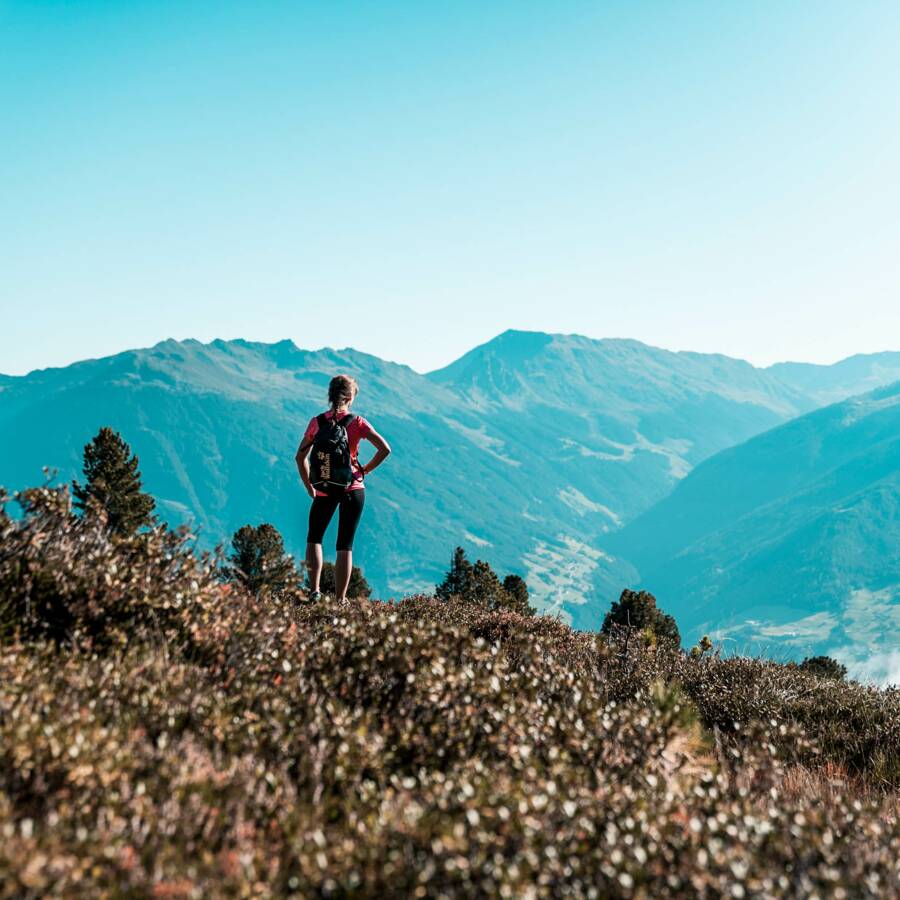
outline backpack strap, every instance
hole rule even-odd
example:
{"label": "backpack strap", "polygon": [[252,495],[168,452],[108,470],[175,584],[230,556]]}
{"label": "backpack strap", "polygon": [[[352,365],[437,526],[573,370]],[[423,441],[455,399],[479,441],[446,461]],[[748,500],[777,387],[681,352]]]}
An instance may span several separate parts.
{"label": "backpack strap", "polygon": [[326,414],[322,413],[317,416],[316,420],[319,430],[322,430],[327,422]]}
{"label": "backpack strap", "polygon": [[347,414],[339,420],[336,423],[346,428],[358,417],[353,414]]}

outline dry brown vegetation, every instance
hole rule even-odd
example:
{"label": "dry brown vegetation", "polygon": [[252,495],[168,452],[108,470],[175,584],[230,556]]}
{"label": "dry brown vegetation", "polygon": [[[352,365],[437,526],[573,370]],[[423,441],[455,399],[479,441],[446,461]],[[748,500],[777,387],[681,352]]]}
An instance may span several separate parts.
{"label": "dry brown vegetation", "polygon": [[31,491],[23,520],[0,516],[0,895],[7,897],[71,896],[524,897],[889,897],[899,894],[900,692],[823,679],[793,667],[746,659],[694,658],[663,642],[579,633],[554,620],[481,609],[477,603],[410,598],[397,604],[304,605],[299,594],[257,597],[218,581],[214,561],[195,556],[183,535],[156,530],[125,539],[110,538],[100,517],[73,518],[65,491]]}

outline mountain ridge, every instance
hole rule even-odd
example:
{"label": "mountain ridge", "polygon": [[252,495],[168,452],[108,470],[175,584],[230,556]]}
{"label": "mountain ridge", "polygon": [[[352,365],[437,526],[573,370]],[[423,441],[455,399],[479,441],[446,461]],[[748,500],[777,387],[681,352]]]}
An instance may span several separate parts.
{"label": "mountain ridge", "polygon": [[[236,340],[169,340],[111,356],[13,377],[0,385],[0,482],[14,489],[37,482],[42,464],[55,466],[66,481],[80,472],[82,446],[103,424],[117,428],[139,455],[146,485],[172,523],[193,520],[208,547],[248,522],[271,521],[284,533],[290,551],[303,554],[305,499],[292,459],[306,421],[324,406],[328,380],[337,370],[351,371],[363,385],[357,407],[391,440],[396,453],[369,482],[372,502],[363,521],[358,557],[379,594],[386,597],[422,590],[438,580],[456,543],[529,580],[540,609],[559,613],[579,627],[596,629],[612,595],[636,576],[630,562],[615,555],[608,542],[615,531],[663,499],[699,462],[814,407],[814,397],[747,362],[720,355],[660,350],[630,339],[598,339],[509,330],[438,371],[425,374],[352,348],[305,350],[289,339],[271,343]],[[852,379],[873,377],[853,370]]]}
{"label": "mountain ridge", "polygon": [[[242,338],[212,338],[207,341],[192,337],[182,338],[167,337],[147,346],[132,347],[99,356],[82,358],[66,364],[36,368],[21,374],[0,373],[0,381],[18,380],[38,374],[71,369],[75,366],[109,360],[129,354],[151,351],[168,344],[195,344],[203,347],[233,344],[259,348],[273,348],[285,346],[302,353],[336,352],[341,353],[352,352],[408,369],[424,377],[429,377],[452,367],[477,350],[491,345],[508,335],[531,335],[552,338],[574,338],[596,344],[611,344],[631,345],[677,356],[692,356],[742,363],[757,371],[768,372],[795,369],[799,371],[822,372],[855,364],[859,361],[878,361],[897,371],[900,379],[900,351],[887,350],[851,354],[832,363],[816,363],[794,360],[781,361],[764,366],[758,366],[742,357],[722,353],[691,350],[671,350],[633,338],[613,337],[592,337],[575,332],[547,332],[536,330],[509,328],[465,352],[458,358],[442,366],[420,372],[401,362],[387,359],[376,354],[358,350],[352,346],[340,347],[325,345],[319,348],[301,348],[293,338],[286,337],[273,341],[259,341]],[[851,393],[865,393],[862,389]]]}

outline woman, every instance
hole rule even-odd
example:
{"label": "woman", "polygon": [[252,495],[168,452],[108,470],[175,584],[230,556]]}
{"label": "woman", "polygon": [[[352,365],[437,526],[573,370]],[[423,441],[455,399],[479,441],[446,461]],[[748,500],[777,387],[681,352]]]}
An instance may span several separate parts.
{"label": "woman", "polygon": [[[296,455],[299,474],[313,502],[310,510],[306,558],[310,583],[310,600],[321,599],[320,580],[323,564],[322,539],[335,511],[339,510],[335,580],[336,599],[345,600],[352,570],[352,545],[365,502],[365,477],[381,464],[391,452],[388,444],[363,417],[350,414],[350,407],[358,392],[358,385],[352,377],[338,374],[330,382],[328,394],[330,409],[310,420]],[[361,466],[358,459],[359,441],[365,437],[376,449],[375,455],[367,465]],[[316,448],[315,477],[311,473],[310,456],[315,444]]]}

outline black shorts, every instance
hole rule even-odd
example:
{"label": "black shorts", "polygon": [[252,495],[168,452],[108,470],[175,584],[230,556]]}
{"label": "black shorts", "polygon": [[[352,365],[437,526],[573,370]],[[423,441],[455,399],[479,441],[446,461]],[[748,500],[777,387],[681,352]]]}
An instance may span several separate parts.
{"label": "black shorts", "polygon": [[335,511],[340,508],[337,541],[336,547],[337,551],[348,551],[352,549],[353,541],[365,502],[365,489],[348,490],[340,488],[324,496],[316,496],[312,502],[309,518],[308,543],[321,544]]}

